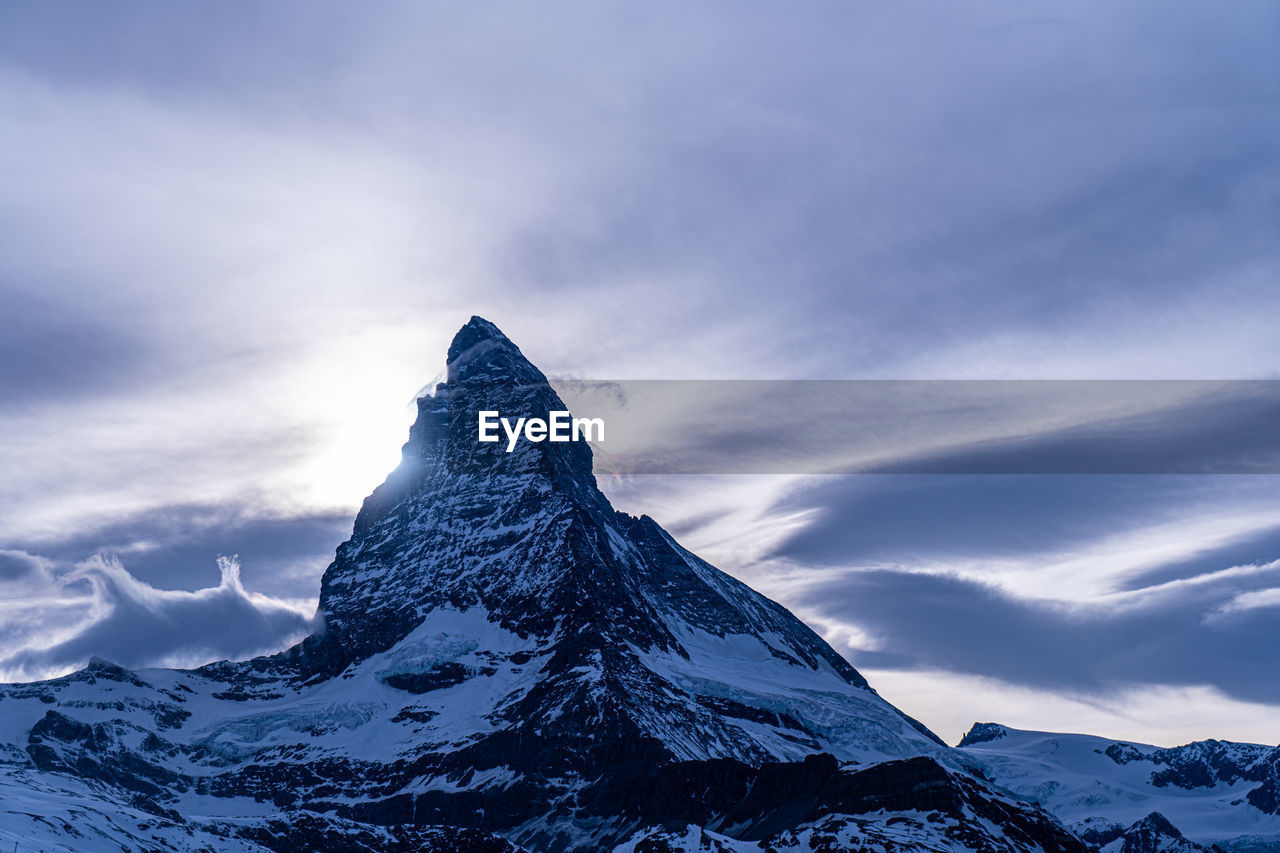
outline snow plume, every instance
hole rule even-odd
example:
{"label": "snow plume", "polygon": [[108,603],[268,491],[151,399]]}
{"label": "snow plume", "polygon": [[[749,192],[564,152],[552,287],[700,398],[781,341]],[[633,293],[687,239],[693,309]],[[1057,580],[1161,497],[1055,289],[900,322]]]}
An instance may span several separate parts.
{"label": "snow plume", "polygon": [[[284,648],[313,630],[314,618],[282,600],[245,590],[240,579],[240,567],[236,557],[218,557],[221,580],[217,586],[191,591],[158,589],[134,577],[117,559],[97,555],[61,575],[49,571],[41,559],[20,552],[0,552],[0,586],[19,594],[0,606],[0,641],[6,649],[0,660],[0,679],[27,680],[57,676],[84,666],[93,655],[133,668],[152,666],[189,667],[224,658],[243,658]],[[44,584],[33,587],[32,574]]]}

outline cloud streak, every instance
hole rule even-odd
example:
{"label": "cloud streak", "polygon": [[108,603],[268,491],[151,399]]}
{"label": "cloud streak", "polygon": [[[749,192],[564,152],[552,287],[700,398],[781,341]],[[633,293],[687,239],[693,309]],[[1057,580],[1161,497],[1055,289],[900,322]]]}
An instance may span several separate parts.
{"label": "cloud streak", "polygon": [[[1276,160],[1275,11],[1264,5],[1040,2],[1015,8],[958,1],[943,8],[819,2],[802,10],[758,3],[685,6],[594,4],[561,16],[533,7],[492,15],[461,7],[405,5],[376,16],[330,1],[184,6],[127,0],[103,12],[51,2],[0,7],[0,184],[0,293],[7,322],[0,341],[0,547],[54,560],[0,559],[0,575],[25,578],[20,606],[2,611],[25,647],[142,655],[124,614],[184,655],[164,613],[224,611],[284,643],[292,621],[225,581],[205,590],[194,566],[237,542],[197,523],[198,507],[219,507],[243,537],[249,585],[283,599],[312,594],[329,521],[354,507],[395,463],[412,394],[439,368],[450,334],[474,312],[494,319],[550,375],[638,378],[1254,378],[1275,376],[1280,168]],[[1053,490],[1004,479],[981,485],[795,484],[747,477],[609,486],[629,510],[649,511],[718,563],[796,608],[814,573],[829,573],[832,622],[854,627],[868,604],[839,590],[851,566],[887,572],[846,580],[906,621],[910,597],[991,607],[1007,640],[1034,614],[1045,618],[1053,656],[1071,639],[1070,607],[1041,611],[1028,591],[1038,585],[1060,603],[1149,588],[1280,555],[1269,531],[1274,498],[1151,485]],[[1200,626],[1191,603],[1165,603],[1178,650],[1204,632],[1245,637],[1269,611],[1263,586],[1214,587],[1219,627]],[[902,639],[903,667],[941,658],[965,673],[982,667],[978,646],[938,650],[936,639],[870,613],[866,627]],[[114,548],[135,576],[101,563],[67,586],[59,567],[102,547]],[[1132,615],[1098,629],[1119,643],[1157,626]],[[91,612],[124,631],[73,644]],[[992,666],[1010,679],[1034,675],[994,646]],[[1183,674],[1155,667],[1160,678],[1200,677],[1207,660],[1190,656]],[[1107,684],[1141,669],[1112,664]]]}
{"label": "cloud streak", "polygon": [[[222,658],[238,659],[276,650],[308,634],[315,627],[313,617],[284,602],[244,590],[236,558],[219,558],[220,584],[192,592],[160,589],[135,579],[117,560],[94,556],[60,577],[47,579],[47,607],[34,595],[20,602],[22,613],[14,613],[14,602],[0,611],[6,650],[0,668],[6,680],[28,680],[51,677],[84,666],[92,656],[103,657],[130,668],[154,666],[196,666]],[[10,565],[22,558],[7,557]],[[71,629],[58,628],[71,622]]]}
{"label": "cloud streak", "polygon": [[19,589],[24,587],[39,588],[47,586],[51,580],[48,561],[21,550],[0,550],[0,583],[11,589]]}
{"label": "cloud streak", "polygon": [[1212,686],[1240,700],[1280,704],[1280,664],[1272,653],[1280,638],[1276,607],[1280,607],[1280,561],[1229,573],[1199,582],[1152,590],[1118,605],[1112,602],[1087,605],[1015,597],[994,585],[957,577],[878,570],[845,572],[809,587],[798,599],[833,621],[848,621],[875,640],[873,648],[854,649],[854,663],[869,667],[901,669],[924,668],[980,675],[1023,686],[1113,695],[1138,686]]}

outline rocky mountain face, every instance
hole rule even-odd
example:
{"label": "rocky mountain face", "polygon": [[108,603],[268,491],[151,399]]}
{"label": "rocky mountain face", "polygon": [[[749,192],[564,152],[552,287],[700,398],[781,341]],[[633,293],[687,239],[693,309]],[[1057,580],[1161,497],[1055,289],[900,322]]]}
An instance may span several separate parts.
{"label": "rocky mountain face", "polygon": [[1208,848],[1190,841],[1160,813],[1153,812],[1124,831],[1115,839],[1103,846],[1104,853],[1210,853]]}
{"label": "rocky mountain face", "polygon": [[1090,848],[1046,810],[982,777],[1002,778],[999,756],[946,748],[932,733],[880,698],[845,660],[789,612],[686,551],[652,519],[616,513],[594,482],[590,446],[580,442],[479,443],[475,412],[541,418],[565,408],[541,372],[492,323],[473,317],[449,347],[448,379],[422,400],[398,469],[366,501],[321,583],[322,630],[283,654],[192,669],[128,671],[103,660],[56,681],[0,687],[0,849],[95,850],[644,851],[697,849],[805,851],[899,850],[1082,851]]}

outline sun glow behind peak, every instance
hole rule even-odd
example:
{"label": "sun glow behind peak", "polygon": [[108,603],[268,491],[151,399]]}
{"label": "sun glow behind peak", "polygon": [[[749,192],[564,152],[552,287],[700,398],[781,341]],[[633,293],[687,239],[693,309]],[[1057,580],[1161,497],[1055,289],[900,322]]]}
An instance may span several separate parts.
{"label": "sun glow behind peak", "polygon": [[432,338],[419,327],[393,326],[356,334],[336,344],[319,349],[292,384],[292,409],[315,429],[312,449],[290,474],[301,499],[308,504],[329,507],[356,507],[400,462],[400,453],[415,415],[414,392],[420,386],[424,360],[418,356],[423,340]]}

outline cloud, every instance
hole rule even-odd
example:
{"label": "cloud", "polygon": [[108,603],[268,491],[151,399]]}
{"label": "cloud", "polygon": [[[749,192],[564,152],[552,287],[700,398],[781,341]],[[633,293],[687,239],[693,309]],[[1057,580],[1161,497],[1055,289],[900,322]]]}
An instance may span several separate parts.
{"label": "cloud", "polygon": [[[194,666],[220,659],[237,659],[278,650],[308,634],[314,627],[313,617],[284,602],[244,590],[236,558],[219,558],[220,585],[191,592],[159,589],[134,578],[117,560],[95,556],[56,580],[62,594],[47,602],[29,600],[17,628],[27,643],[0,660],[0,671],[9,681],[51,677],[82,666],[95,655],[131,668],[154,666]],[[80,619],[67,631],[68,610],[78,610]],[[41,643],[52,635],[58,639],[51,644]],[[15,633],[10,623],[7,633]]]}
{"label": "cloud", "polygon": [[7,308],[0,340],[0,408],[13,409],[56,398],[82,399],[101,394],[119,393],[123,384],[146,376],[149,366],[144,345],[134,337],[117,328],[103,328],[99,320],[76,306],[32,294],[6,293]]}
{"label": "cloud", "polygon": [[28,584],[45,585],[49,580],[47,562],[38,557],[19,550],[0,550],[0,584]]}
{"label": "cloud", "polygon": [[[458,7],[404,5],[375,16],[332,3],[167,5],[135,1],[72,14],[59,2],[0,7],[0,113],[12,118],[0,142],[0,290],[9,324],[0,336],[0,543],[33,552],[60,542],[117,548],[138,577],[93,568],[78,584],[41,583],[21,604],[44,626],[38,644],[57,648],[111,613],[130,613],[167,638],[162,612],[208,598],[251,622],[253,601],[227,586],[187,593],[208,550],[236,547],[205,528],[186,539],[142,519],[176,506],[248,506],[270,518],[310,516],[355,505],[395,463],[408,399],[437,368],[451,333],[473,312],[491,316],[550,374],[655,378],[1219,378],[1275,375],[1279,206],[1272,9],[1154,2],[1085,5],[1050,0],[1030,9],[957,2],[928,14],[889,4],[634,6],[596,3],[559,17],[531,7],[493,16]],[[653,509],[637,497],[628,508],[690,519],[691,545],[790,604],[806,589],[790,573],[801,560],[838,574],[858,560],[964,575],[927,593],[989,604],[1010,632],[1035,607],[1009,574],[1035,585],[1038,556],[1054,559],[1053,591],[1063,601],[1202,575],[1223,564],[1274,557],[1258,502],[1232,523],[1230,494],[1215,509],[1191,491],[1157,500],[1140,484],[1102,496],[1083,487],[1059,496],[1011,483],[775,502],[776,487],[755,477],[712,497],[691,480]],[[269,556],[268,538],[299,554],[320,554],[316,527],[261,526],[244,552],[253,587],[286,596],[287,555]],[[850,625],[864,607],[837,588],[824,614]],[[868,593],[895,602],[920,578],[882,576]],[[894,651],[915,662],[941,653],[919,636]],[[1237,630],[1269,609],[1240,607],[1214,631]],[[1061,608],[1043,613],[1055,643],[1067,641]],[[1008,676],[1026,677],[998,648],[990,650]],[[1195,610],[1170,611],[1192,635]]]}
{"label": "cloud", "polygon": [[1079,732],[1131,742],[1172,746],[1213,738],[1247,743],[1274,744],[1280,741],[1280,729],[1275,720],[1274,706],[1231,699],[1214,688],[1149,686],[1127,690],[1109,696],[1016,686],[996,679],[937,670],[883,670],[864,668],[863,672],[882,696],[900,708],[908,709],[948,742],[956,744],[975,721],[994,721],[1026,730],[1058,732]]}
{"label": "cloud", "polygon": [[[597,467],[615,472],[744,473],[1075,474],[1280,473],[1280,446],[1271,427],[1280,413],[1280,381],[1120,381],[795,381],[645,381],[557,381],[561,396],[575,413],[603,417],[609,424],[609,440],[597,452]],[[750,411],[751,417],[726,415]]]}
{"label": "cloud", "polygon": [[133,577],[164,588],[194,590],[205,583],[208,566],[218,554],[237,553],[246,567],[245,578],[255,590],[293,601],[315,600],[323,568],[332,560],[335,547],[350,534],[354,514],[346,510],[279,513],[254,501],[239,503],[208,503],[161,506],[139,513],[124,513],[102,525],[69,530],[54,538],[17,544],[54,560],[71,563],[87,553],[114,556],[126,562]]}
{"label": "cloud", "polygon": [[1199,578],[1150,588],[1106,601],[1085,604],[1015,596],[991,583],[945,575],[879,570],[844,571],[815,582],[796,596],[795,600],[829,626],[846,625],[873,642],[852,651],[854,665],[886,669],[932,669],[984,676],[1017,685],[1060,690],[1076,694],[1114,694],[1140,686],[1209,686],[1240,700],[1280,705],[1280,662],[1272,652],[1280,640],[1280,625],[1273,610],[1280,594],[1279,561],[1257,566],[1239,567]]}
{"label": "cloud", "polygon": [[1280,477],[1211,475],[1026,475],[990,476],[921,474],[811,478],[785,493],[769,511],[778,515],[804,515],[805,523],[776,540],[762,557],[815,567],[877,566],[986,578],[1061,599],[1085,599],[1198,575],[1245,562],[1266,562],[1280,554],[1280,527],[1273,510],[1280,491]]}
{"label": "cloud", "polygon": [[403,404],[436,368],[452,331],[473,312],[489,314],[551,373],[650,377],[1255,375],[1272,369],[1276,296],[1259,271],[1275,267],[1276,172],[1265,148],[1277,123],[1266,83],[1271,51],[1252,9],[1221,14],[1142,3],[1126,12],[1051,2],[1035,14],[961,3],[927,19],[889,7],[823,5],[801,14],[757,4],[745,9],[630,10],[608,5],[556,19],[529,10],[497,16],[406,6],[387,16],[357,15],[334,3],[158,12],[150,3],[127,3],[109,16],[65,15],[55,6],[0,10],[0,106],[18,119],[0,144],[0,286],[20,345],[0,347],[0,468],[11,474],[0,487],[0,542],[82,527],[91,512],[231,499],[252,482],[271,504],[354,505],[396,461]]}
{"label": "cloud", "polygon": [[[1000,698],[1009,689],[1032,691],[1046,721],[1069,717],[1078,702],[1102,703],[1118,715],[1141,694],[1144,720],[1153,720],[1167,701],[1169,719],[1186,720],[1175,706],[1194,690],[1203,709],[1219,701],[1224,720],[1235,719],[1241,702],[1280,706],[1280,665],[1269,652],[1280,639],[1275,603],[1280,601],[1280,530],[1274,513],[1280,478],[1263,476],[881,476],[743,478],[748,494],[734,495],[732,477],[633,477],[611,485],[627,508],[652,509],[659,521],[687,518],[683,542],[798,613],[879,684],[912,684],[907,710],[952,731],[972,723],[928,707],[947,704],[954,685],[986,684],[987,718],[1001,719]],[[1157,726],[1161,739],[1178,740],[1177,728],[1199,737],[1216,736],[1211,716],[1200,725]],[[1024,727],[1038,725],[1029,711],[1018,718]],[[1267,727],[1235,727],[1252,738]],[[773,482],[772,499],[750,504],[749,497],[766,495]],[[964,715],[983,702],[966,698]],[[1136,725],[1117,728],[1136,738]]]}
{"label": "cloud", "polygon": [[1220,606],[1206,617],[1206,621],[1227,618],[1242,611],[1264,608],[1275,608],[1280,607],[1280,586],[1264,589],[1241,593]]}

